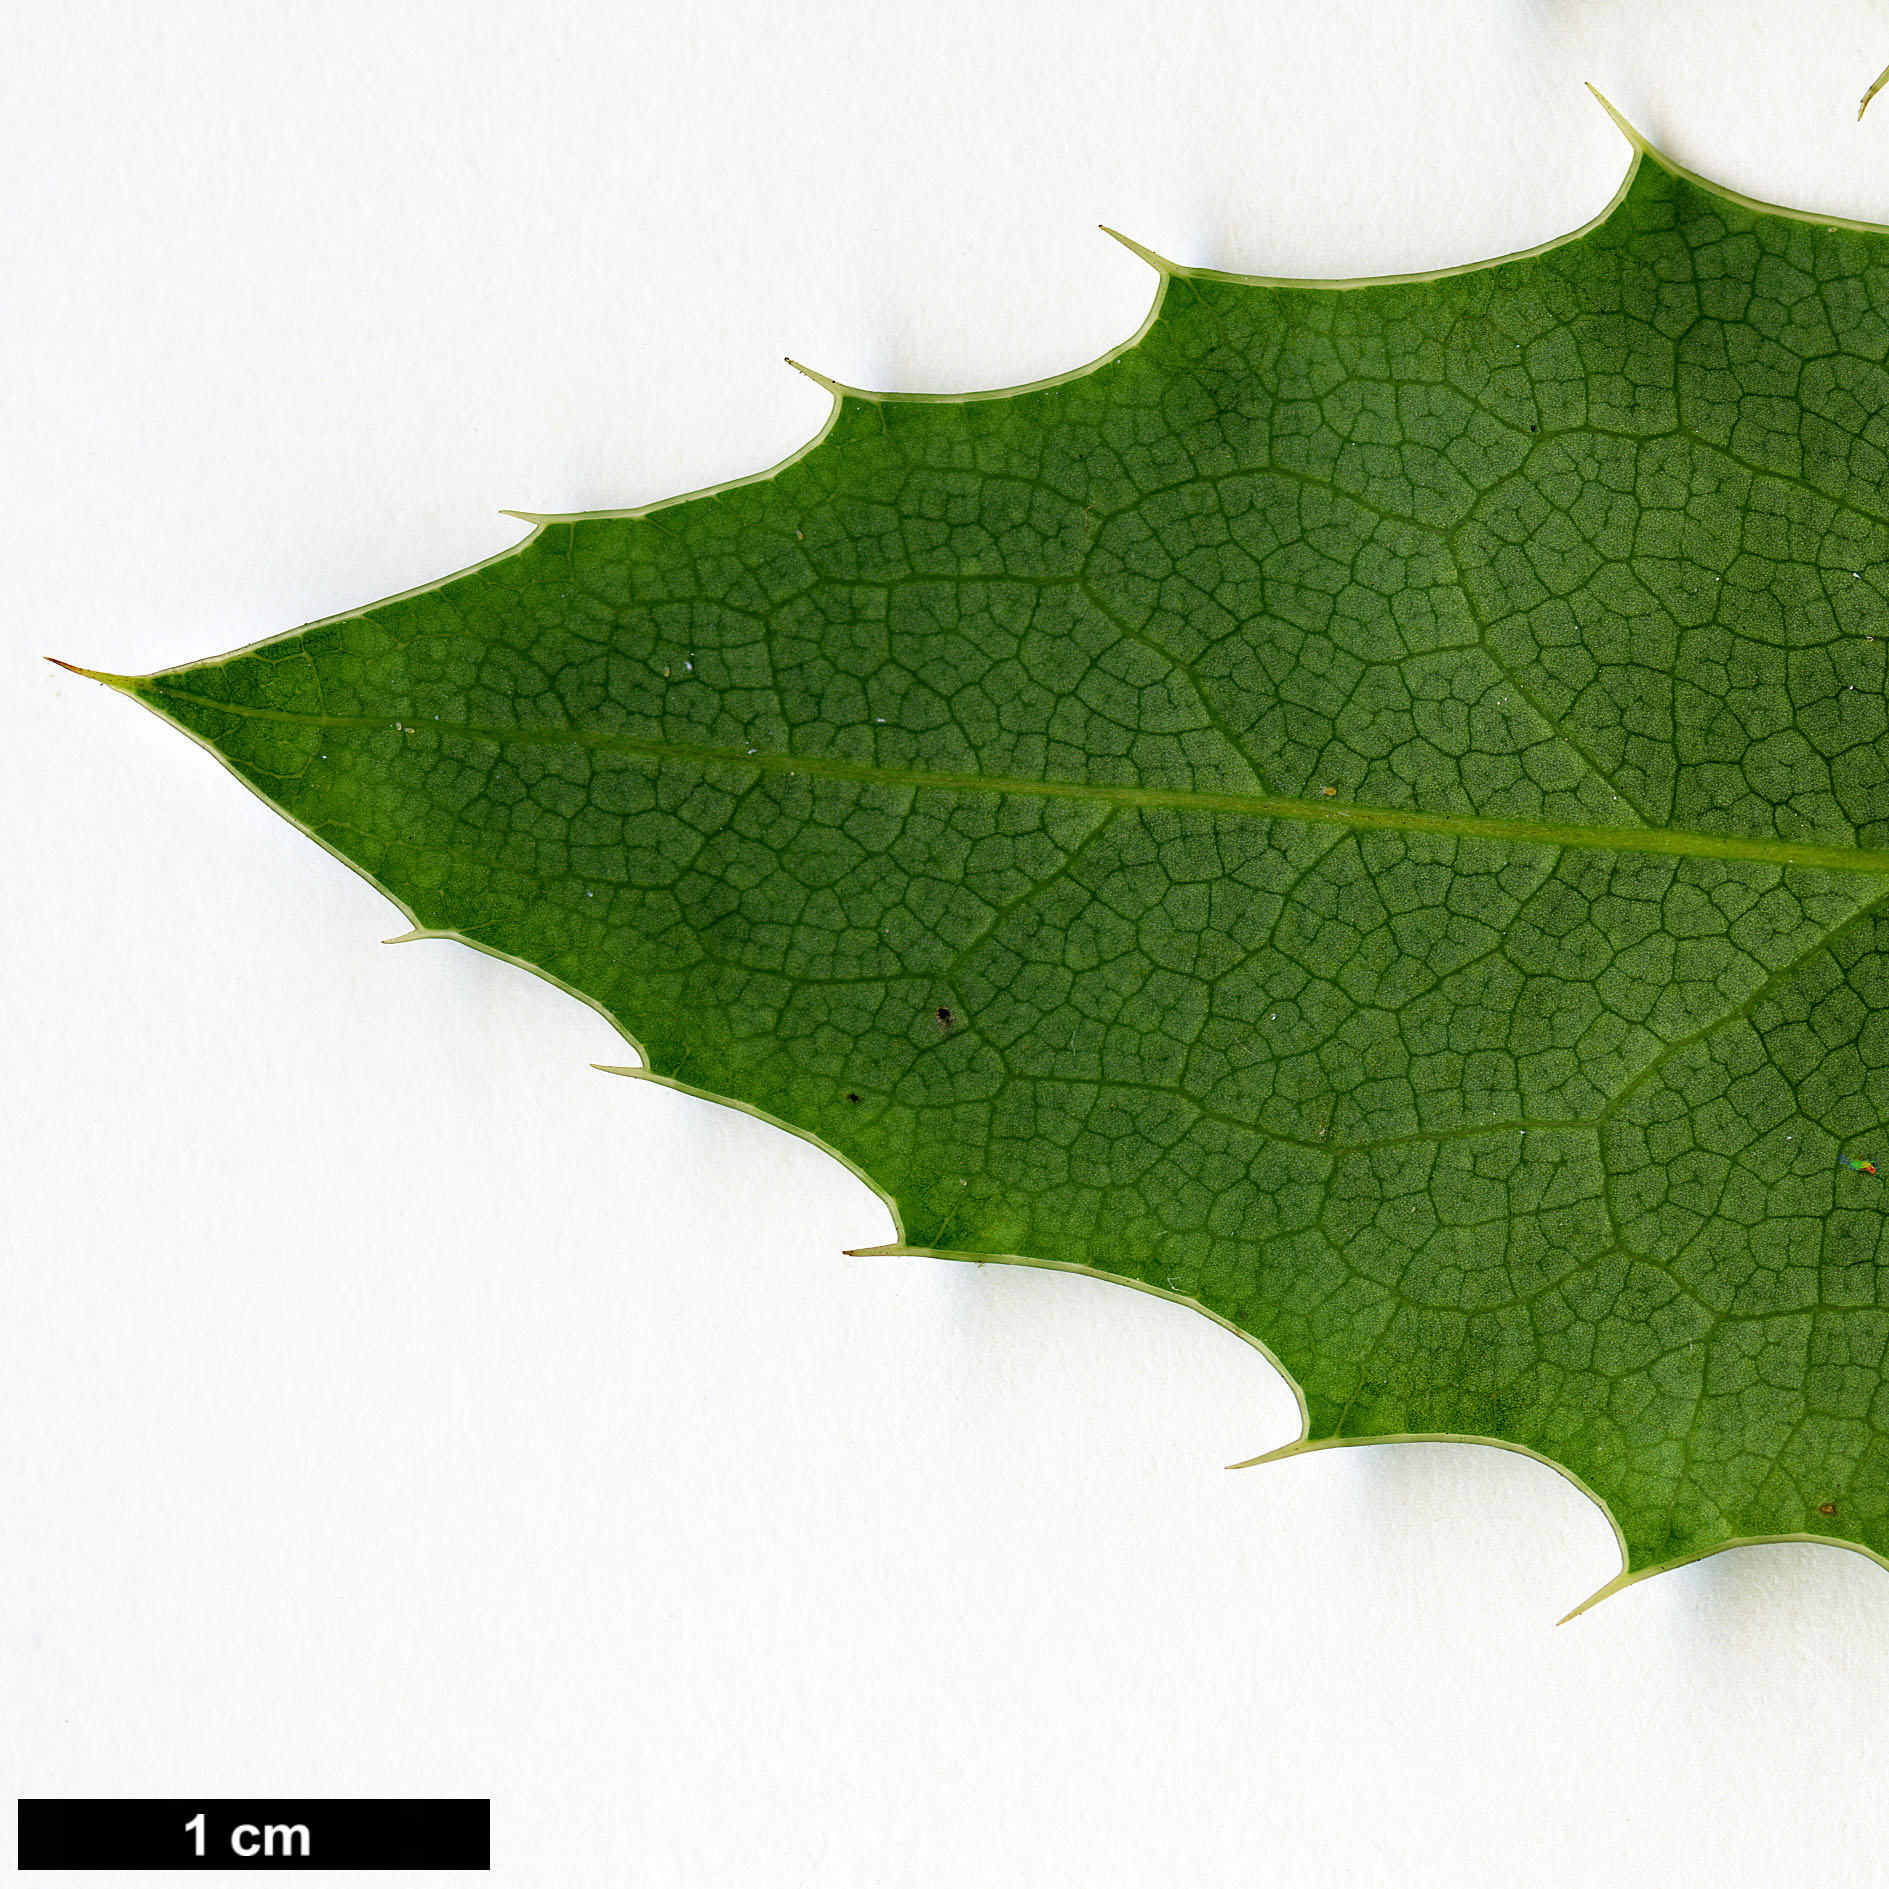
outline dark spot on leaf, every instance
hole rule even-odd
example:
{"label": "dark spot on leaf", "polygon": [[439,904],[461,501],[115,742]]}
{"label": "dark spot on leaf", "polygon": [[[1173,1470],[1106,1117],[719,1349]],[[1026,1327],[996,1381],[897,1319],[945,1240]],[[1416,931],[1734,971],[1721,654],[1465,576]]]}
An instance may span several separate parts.
{"label": "dark spot on leaf", "polygon": [[846,1099],[851,1103],[858,1103],[860,1098],[857,1093],[853,1093],[849,1092]]}
{"label": "dark spot on leaf", "polygon": [[1818,1514],[1826,1516],[1835,1516],[1838,1512],[1838,1506],[1832,1501],[1818,1505]]}
{"label": "dark spot on leaf", "polygon": [[935,1018],[940,1028],[948,1031],[953,1025],[955,1020],[952,1012],[947,1006],[939,1006],[935,1013]]}

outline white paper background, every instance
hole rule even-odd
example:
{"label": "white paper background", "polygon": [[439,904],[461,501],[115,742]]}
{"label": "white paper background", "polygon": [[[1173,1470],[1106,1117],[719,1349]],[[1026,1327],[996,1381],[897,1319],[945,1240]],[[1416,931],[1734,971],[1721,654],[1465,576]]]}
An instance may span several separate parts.
{"label": "white paper background", "polygon": [[1628,155],[1583,78],[1689,165],[1764,198],[1889,222],[1889,109],[1856,126],[1855,97],[1889,54],[1889,5],[1559,0],[614,5],[423,0],[147,7],[122,1],[22,11],[0,74],[0,515],[7,1071],[0,1387],[0,1741],[6,1795],[490,1795],[505,1885],[1667,1885],[1878,1881],[1888,1843],[1889,1577],[1860,1557],[1805,1546],[1742,1550],[1646,1584],[1556,1629],[1617,1564],[1605,1518],[1547,1467],[1487,1448],[1399,1445],[1224,1472],[1296,1433],[1292,1395],[1258,1354],[1202,1317],[1131,1291],[1053,1273],[841,1256],[891,1236],[885,1209],[831,1159],[738,1113],[592,1072],[625,1051],[598,1016],[523,974],[444,943],[382,948],[399,915],[155,718],[37,658],[139,672],[219,651],[438,576],[517,539],[498,509],[637,504],[774,463],[821,424],[827,399],[779,357],[872,387],[983,388],[1066,370],[1134,330],[1155,285],[1098,221],[1185,262],[1296,276],[1418,270],[1517,249],[1576,227],[1611,196]]}

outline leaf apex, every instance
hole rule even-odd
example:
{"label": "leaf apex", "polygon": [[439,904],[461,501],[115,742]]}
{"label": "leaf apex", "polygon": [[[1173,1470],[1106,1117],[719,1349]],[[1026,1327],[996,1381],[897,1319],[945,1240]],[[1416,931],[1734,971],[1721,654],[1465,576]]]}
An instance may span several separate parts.
{"label": "leaf apex", "polygon": [[823,388],[837,400],[850,396],[869,399],[875,396],[862,390],[850,387],[820,373],[789,357],[783,357],[788,365]]}
{"label": "leaf apex", "polygon": [[1165,278],[1184,275],[1185,271],[1156,252],[1107,225],[1097,225],[1101,230],[1149,265]]}
{"label": "leaf apex", "polygon": [[45,660],[69,672],[123,691],[134,690],[141,679],[108,672],[91,670],[48,655]]}
{"label": "leaf apex", "polygon": [[1637,1571],[1623,1568],[1621,1572],[1603,1585],[1555,1623],[1558,1626],[1566,1625],[1610,1597],[1658,1570],[1645,1569]]}
{"label": "leaf apex", "polygon": [[1591,82],[1584,82],[1590,93],[1606,112],[1638,154],[1658,156],[1653,146]]}
{"label": "leaf apex", "polygon": [[1304,1436],[1289,1443],[1257,1456],[1227,1465],[1228,1471],[1267,1465],[1331,1446],[1340,1439],[1315,1440]]}

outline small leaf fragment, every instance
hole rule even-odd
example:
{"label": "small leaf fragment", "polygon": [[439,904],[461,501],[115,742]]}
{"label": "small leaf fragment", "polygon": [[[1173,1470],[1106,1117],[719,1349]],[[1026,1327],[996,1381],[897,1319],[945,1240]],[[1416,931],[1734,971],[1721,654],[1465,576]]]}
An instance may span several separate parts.
{"label": "small leaf fragment", "polygon": [[1860,121],[1871,102],[1889,81],[1889,68],[1885,68],[1865,92],[1860,102],[1857,116]]}

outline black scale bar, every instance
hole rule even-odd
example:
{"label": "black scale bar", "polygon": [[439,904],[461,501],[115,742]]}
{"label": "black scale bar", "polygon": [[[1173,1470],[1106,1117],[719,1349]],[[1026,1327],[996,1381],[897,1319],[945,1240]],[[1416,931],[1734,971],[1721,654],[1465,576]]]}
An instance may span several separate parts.
{"label": "black scale bar", "polygon": [[18,1805],[18,1869],[266,1870],[303,1869],[490,1869],[490,1799],[161,1799],[20,1799]]}

